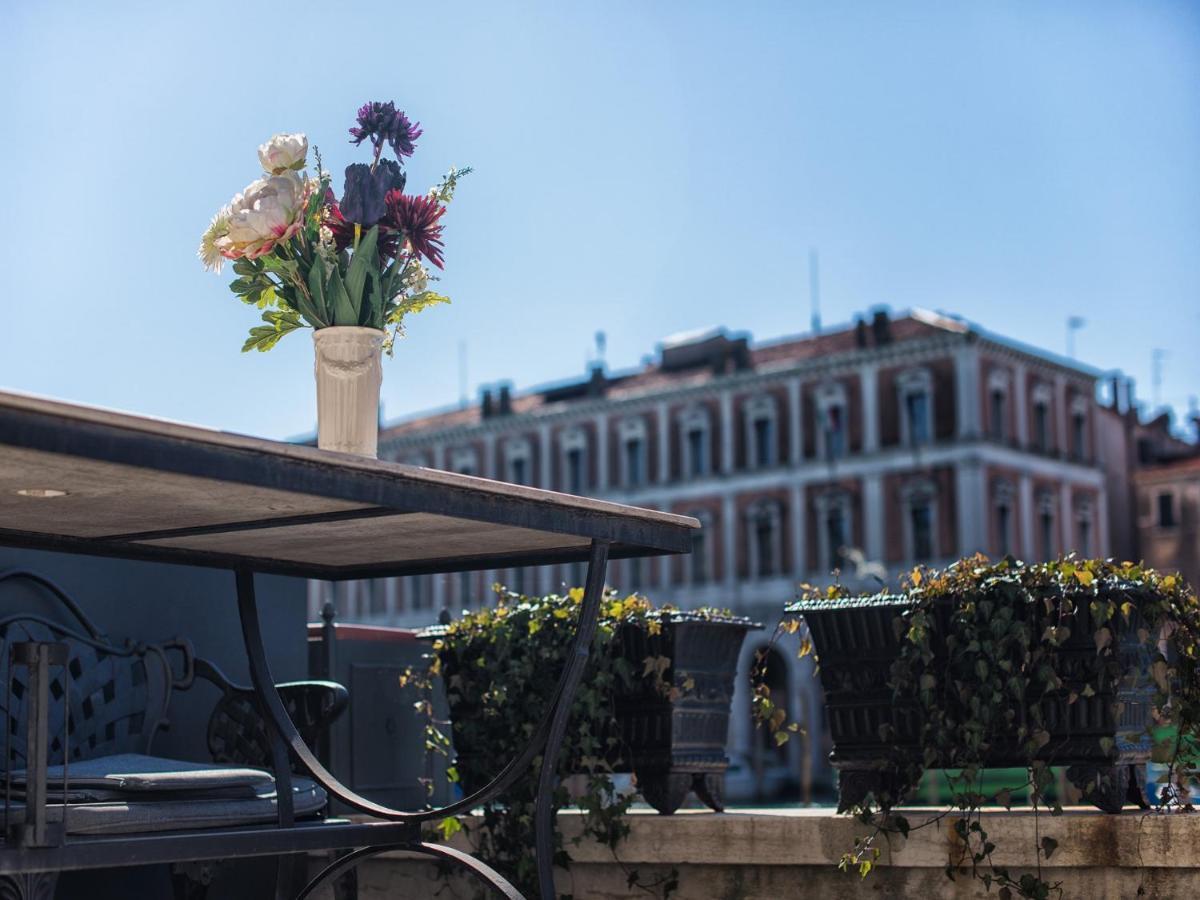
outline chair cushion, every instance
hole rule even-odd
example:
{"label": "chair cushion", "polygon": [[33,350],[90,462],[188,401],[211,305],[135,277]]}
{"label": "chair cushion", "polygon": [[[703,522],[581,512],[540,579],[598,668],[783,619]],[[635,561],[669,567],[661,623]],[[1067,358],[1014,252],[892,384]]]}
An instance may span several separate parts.
{"label": "chair cushion", "polygon": [[[77,835],[175,831],[211,827],[229,827],[273,822],[277,816],[277,800],[273,775],[263,770],[217,766],[124,753],[70,765],[67,772],[66,832]],[[327,798],[324,790],[309,778],[293,776],[293,802],[297,817],[312,816],[324,808]],[[62,767],[47,770],[51,791],[48,819],[52,822],[63,821]],[[10,808],[10,821],[17,824],[24,820],[24,804],[16,799]],[[24,772],[14,773],[13,784],[17,795],[23,794]]]}
{"label": "chair cushion", "polygon": [[[127,753],[99,757],[72,762],[66,769],[67,782],[70,789],[98,788],[112,791],[138,793],[145,792],[197,791],[216,789],[245,788],[248,796],[253,796],[255,789],[264,784],[273,785],[273,775],[260,769],[209,764]],[[47,768],[47,783],[50,788],[60,788],[63,783],[64,766],[58,765]],[[13,772],[13,787],[23,788],[26,777],[25,769]]]}

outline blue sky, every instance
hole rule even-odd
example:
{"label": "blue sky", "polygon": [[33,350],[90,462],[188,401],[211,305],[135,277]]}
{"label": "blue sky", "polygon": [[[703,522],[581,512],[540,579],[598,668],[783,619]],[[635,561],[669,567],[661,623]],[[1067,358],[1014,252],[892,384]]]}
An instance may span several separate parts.
{"label": "blue sky", "polygon": [[408,171],[410,186],[432,184],[451,164],[475,166],[447,217],[445,289],[455,304],[416,316],[385,370],[384,399],[390,418],[458,400],[458,342],[467,342],[470,386],[508,377],[520,388],[582,372],[597,328],[607,331],[610,366],[635,366],[666,334],[714,325],[749,331],[760,340],[803,331],[809,326],[807,251],[820,249],[823,319],[834,324],[876,304],[944,309],[1019,340],[1062,352],[1068,314],[1085,316],[1077,354],[1092,366],[1125,369],[1151,397],[1151,350],[1164,349],[1162,398],[1182,410],[1200,387],[1200,6],[1166,2],[853,3],[707,2],[288,4],[8,2],[0,6],[0,170],[8,175],[8,219],[0,249],[0,386],[281,438],[310,430],[316,413],[308,333],[292,335],[269,354],[240,354],[244,333],[257,320],[193,254],[212,213],[258,174],[256,146],[276,131],[306,131],[334,172],[363,157],[346,142],[355,108],[367,99],[393,99],[426,129]]}

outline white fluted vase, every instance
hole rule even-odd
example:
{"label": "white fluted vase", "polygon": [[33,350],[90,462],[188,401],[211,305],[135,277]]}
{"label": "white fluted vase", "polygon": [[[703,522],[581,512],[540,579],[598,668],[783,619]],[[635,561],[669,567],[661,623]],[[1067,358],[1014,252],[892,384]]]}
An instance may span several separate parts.
{"label": "white fluted vase", "polygon": [[386,333],[378,329],[354,326],[333,326],[313,330],[318,416],[318,448],[376,458],[378,449],[379,398],[382,379],[381,353]]}

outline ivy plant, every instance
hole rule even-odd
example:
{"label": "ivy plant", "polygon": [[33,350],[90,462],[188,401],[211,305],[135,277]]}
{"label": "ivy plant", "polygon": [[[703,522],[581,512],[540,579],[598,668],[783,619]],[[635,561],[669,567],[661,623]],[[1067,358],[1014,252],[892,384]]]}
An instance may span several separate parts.
{"label": "ivy plant", "polygon": [[[840,866],[866,876],[878,860],[880,835],[902,835],[952,816],[962,854],[945,867],[949,879],[965,869],[1002,897],[1061,898],[1064,885],[1046,880],[1042,866],[1057,850],[1055,839],[1040,836],[1034,848],[1035,871],[1018,873],[992,863],[995,847],[980,811],[987,805],[1012,806],[1010,789],[987,795],[981,790],[981,772],[999,757],[1017,755],[1025,762],[1033,811],[1061,814],[1060,802],[1050,797],[1054,757],[1048,720],[1051,704],[1070,705],[1098,693],[1130,674],[1129,667],[1141,665],[1154,688],[1150,728],[1155,760],[1169,765],[1157,797],[1160,810],[1188,809],[1186,782],[1193,778],[1200,727],[1200,603],[1179,575],[1160,573],[1138,564],[1068,557],[1043,564],[1024,564],[1010,558],[994,563],[979,555],[941,570],[919,567],[906,577],[900,592],[861,599],[840,585],[805,591],[804,599],[839,606],[903,599],[894,625],[900,648],[889,679],[895,704],[915,704],[920,722],[919,755],[897,746],[880,763],[883,786],[850,810],[869,829],[842,858]],[[926,769],[955,770],[945,775],[953,798],[948,808],[915,825],[897,811]],[[1095,653],[1083,670],[1064,674],[1060,657],[1072,634],[1089,633]],[[1113,738],[1100,737],[1099,751],[1115,760]],[[1120,700],[1110,690],[1112,721],[1120,721]],[[1121,640],[1139,647],[1135,655],[1118,653]],[[884,725],[879,736],[885,744],[897,737]],[[795,631],[804,626],[795,618],[782,630]],[[805,640],[801,653],[812,650]]]}
{"label": "ivy plant", "polygon": [[[448,776],[469,792],[485,785],[503,765],[526,747],[542,713],[550,704],[573,637],[583,596],[582,588],[533,598],[497,588],[498,604],[468,614],[430,633],[434,637],[428,669],[405,674],[406,681],[427,686],[437,677],[443,679],[451,707],[458,710],[448,735],[433,718],[432,707],[425,702],[427,750],[448,755],[459,749]],[[574,701],[562,751],[555,762],[559,775],[553,803],[554,811],[576,804],[582,813],[583,835],[610,848],[618,864],[617,846],[630,830],[625,818],[636,796],[618,791],[612,777],[615,769],[628,768],[629,759],[614,712],[616,692],[650,684],[674,700],[685,691],[666,680],[672,661],[662,655],[630,660],[616,651],[618,628],[633,627],[658,635],[676,609],[668,606],[657,607],[642,595],[625,595],[610,589],[605,592],[588,665]],[[537,895],[534,819],[538,771],[545,761],[539,757],[533,770],[498,799],[483,806],[480,827],[472,832],[481,857],[509,878],[527,896]],[[630,891],[666,899],[676,890],[677,875],[674,871],[650,879],[625,866]],[[566,869],[571,859],[560,833],[555,832],[555,866]],[[437,831],[444,839],[460,830],[459,822],[447,819]],[[730,616],[726,610],[702,609],[688,614],[708,618]],[[583,792],[572,798],[564,782],[570,775]]]}

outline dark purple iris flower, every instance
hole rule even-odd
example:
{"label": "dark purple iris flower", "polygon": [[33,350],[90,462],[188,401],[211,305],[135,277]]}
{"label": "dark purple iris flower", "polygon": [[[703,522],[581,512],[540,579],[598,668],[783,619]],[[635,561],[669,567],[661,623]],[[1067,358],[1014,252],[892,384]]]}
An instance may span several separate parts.
{"label": "dark purple iris flower", "polygon": [[377,160],[384,141],[389,143],[399,160],[412,155],[415,149],[415,141],[423,133],[418,123],[412,123],[402,111],[396,110],[393,102],[369,102],[358,109],[357,118],[358,125],[349,129],[354,144],[360,144],[365,140],[369,140],[375,148],[375,153]]}
{"label": "dark purple iris flower", "polygon": [[383,219],[387,211],[385,199],[390,190],[403,190],[407,178],[397,162],[381,159],[374,167],[362,163],[352,164],[346,168],[343,196],[339,204],[341,214],[347,221],[369,227]]}

